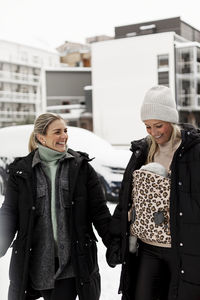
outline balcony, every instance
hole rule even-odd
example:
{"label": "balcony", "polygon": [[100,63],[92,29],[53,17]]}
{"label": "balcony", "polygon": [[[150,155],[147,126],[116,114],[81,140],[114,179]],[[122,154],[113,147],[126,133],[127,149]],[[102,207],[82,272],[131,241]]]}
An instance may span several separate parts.
{"label": "balcony", "polygon": [[81,104],[68,104],[66,105],[57,105],[47,106],[47,111],[50,112],[57,113],[61,115],[64,119],[72,120],[76,120],[80,118],[81,114],[85,111],[86,106]]}
{"label": "balcony", "polygon": [[0,91],[0,102],[2,102],[9,103],[7,102],[16,103],[21,103],[36,104],[38,100],[38,96],[36,94],[32,93],[23,93],[7,91]]}
{"label": "balcony", "polygon": [[186,61],[188,62],[181,61],[183,62],[178,62],[177,65],[177,73],[180,74],[189,74],[194,72],[194,62],[192,61]]}
{"label": "balcony", "polygon": [[184,95],[178,95],[178,109],[184,111],[200,111],[200,95],[190,94],[186,94]]}
{"label": "balcony", "polygon": [[30,74],[25,74],[13,72],[5,71],[0,70],[0,82],[6,82],[20,84],[30,85],[34,86],[38,86],[40,81],[40,76],[38,76]]}
{"label": "balcony", "polygon": [[0,122],[23,122],[27,119],[35,120],[36,114],[34,111],[4,111],[0,111]]}

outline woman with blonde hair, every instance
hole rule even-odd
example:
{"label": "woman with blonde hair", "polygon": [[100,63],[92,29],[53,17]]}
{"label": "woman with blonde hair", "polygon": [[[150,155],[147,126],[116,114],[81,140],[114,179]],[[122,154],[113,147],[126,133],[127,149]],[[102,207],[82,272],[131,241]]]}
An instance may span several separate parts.
{"label": "woman with blonde hair", "polygon": [[10,173],[4,202],[0,211],[0,256],[3,256],[11,244],[12,254],[10,266],[10,284],[8,300],[15,300],[36,299],[42,297],[46,300],[75,300],[78,294],[79,300],[98,300],[100,296],[100,278],[97,258],[96,237],[93,230],[93,224],[104,243],[108,246],[108,227],[110,216],[98,177],[94,170],[89,163],[90,159],[87,154],[74,151],[67,146],[68,134],[65,122],[61,116],[45,112],[36,119],[29,143],[30,154],[25,157],[18,158],[11,164],[9,169]]}
{"label": "woman with blonde hair", "polygon": [[131,149],[133,153],[125,172],[120,193],[120,200],[115,210],[110,227],[110,232],[112,236],[112,242],[107,252],[107,258],[109,265],[113,267],[118,263],[122,263],[122,268],[119,292],[122,293],[122,300],[200,300],[200,241],[199,237],[200,233],[200,139],[199,130],[188,124],[178,126],[178,112],[170,89],[165,86],[155,86],[146,92],[141,109],[141,118],[146,128],[148,134],[146,138],[132,142]]}

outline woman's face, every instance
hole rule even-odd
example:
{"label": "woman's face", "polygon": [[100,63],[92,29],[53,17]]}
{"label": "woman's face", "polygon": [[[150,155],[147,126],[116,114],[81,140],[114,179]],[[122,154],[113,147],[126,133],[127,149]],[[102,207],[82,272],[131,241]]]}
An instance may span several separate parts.
{"label": "woman's face", "polygon": [[47,127],[47,131],[45,135],[38,135],[38,138],[42,145],[52,149],[60,152],[64,152],[66,149],[66,144],[68,139],[67,128],[65,123],[64,120],[60,119],[54,121]]}
{"label": "woman's face", "polygon": [[144,123],[146,127],[147,132],[155,139],[156,143],[162,145],[169,141],[170,140],[173,129],[171,123],[159,120],[145,120]]}

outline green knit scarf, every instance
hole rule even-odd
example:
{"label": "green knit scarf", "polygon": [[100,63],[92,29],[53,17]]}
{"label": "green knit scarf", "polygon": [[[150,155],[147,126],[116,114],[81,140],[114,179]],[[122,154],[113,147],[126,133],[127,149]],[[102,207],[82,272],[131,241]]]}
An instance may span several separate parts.
{"label": "green knit scarf", "polygon": [[67,149],[67,147],[65,152],[59,152],[44,146],[38,144],[38,148],[39,154],[45,174],[47,175],[50,180],[51,186],[51,217],[53,230],[53,234],[55,242],[57,242],[57,228],[56,207],[56,203],[55,199],[56,195],[55,185],[56,175],[57,168],[59,164],[59,160],[66,155]]}

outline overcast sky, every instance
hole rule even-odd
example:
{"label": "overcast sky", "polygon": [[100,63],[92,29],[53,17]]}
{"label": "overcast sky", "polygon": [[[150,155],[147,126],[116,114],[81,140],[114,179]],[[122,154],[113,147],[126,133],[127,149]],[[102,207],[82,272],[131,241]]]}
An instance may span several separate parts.
{"label": "overcast sky", "polygon": [[1,14],[0,21],[0,39],[6,39],[25,42],[34,44],[38,42],[45,43],[54,48],[60,45],[65,41],[81,42],[85,42],[85,38],[102,34],[114,36],[114,27],[119,26],[160,19],[180,16],[186,22],[200,30],[200,19],[199,14],[200,4],[199,0],[104,0],[0,0],[0,10]]}

